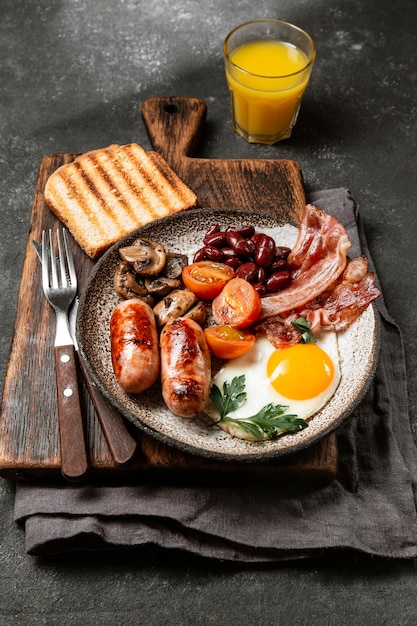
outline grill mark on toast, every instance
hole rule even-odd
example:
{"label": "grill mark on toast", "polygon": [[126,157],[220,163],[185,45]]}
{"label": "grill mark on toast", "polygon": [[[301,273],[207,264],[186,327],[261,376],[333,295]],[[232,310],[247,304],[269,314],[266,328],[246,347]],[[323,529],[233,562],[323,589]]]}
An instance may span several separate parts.
{"label": "grill mark on toast", "polygon": [[[126,210],[132,219],[138,219],[137,212],[143,213],[143,219],[151,220],[156,218],[158,214],[155,210],[155,197],[152,191],[150,182],[145,174],[147,172],[143,168],[143,164],[131,158],[131,152],[124,147],[118,149],[110,156],[112,167],[114,167],[116,172],[122,179],[125,184],[125,192],[130,196],[130,203],[126,202]],[[142,159],[146,161],[147,157],[147,153],[143,151]]]}
{"label": "grill mark on toast", "polygon": [[170,185],[175,196],[182,202],[190,202],[190,192],[193,193],[191,190],[185,187],[185,182],[184,184],[182,180],[180,187],[178,184],[178,177],[169,166],[168,168],[166,163],[157,152],[149,152],[149,156],[153,161],[158,169],[162,174],[165,179]]}
{"label": "grill mark on toast", "polygon": [[182,199],[178,187],[178,180],[175,175],[168,177],[161,170],[149,153],[145,153],[147,163],[146,165],[136,152],[133,145],[126,146],[129,157],[136,167],[141,173],[147,185],[152,191],[155,197],[158,208],[155,212],[155,218],[165,211],[173,212],[178,205],[178,201]]}
{"label": "grill mark on toast", "polygon": [[110,160],[103,163],[97,154],[90,154],[88,157],[89,164],[85,166],[92,168],[92,172],[96,181],[97,196],[105,213],[107,218],[111,221],[117,229],[123,229],[124,223],[123,217],[125,213],[129,213],[129,208],[127,200],[119,190],[114,179],[114,167]]}
{"label": "grill mark on toast", "polygon": [[92,211],[90,202],[91,198],[100,205],[100,199],[93,183],[83,170],[77,161],[73,162],[74,168],[71,176],[64,176],[60,174],[60,178],[65,188],[70,190],[70,194],[72,198],[76,199],[79,204],[84,210],[83,212],[84,216],[101,235],[105,235],[105,231],[103,229],[94,212]]}
{"label": "grill mark on toast", "polygon": [[163,202],[163,196],[157,191],[162,183],[157,179],[158,173],[154,170],[152,162],[149,160],[148,153],[131,144],[125,147],[125,155],[128,159],[120,164],[122,168],[127,167],[128,164],[139,180],[134,181],[132,188],[134,192],[142,196],[146,204],[146,208],[152,219],[156,219],[162,212],[166,210]]}

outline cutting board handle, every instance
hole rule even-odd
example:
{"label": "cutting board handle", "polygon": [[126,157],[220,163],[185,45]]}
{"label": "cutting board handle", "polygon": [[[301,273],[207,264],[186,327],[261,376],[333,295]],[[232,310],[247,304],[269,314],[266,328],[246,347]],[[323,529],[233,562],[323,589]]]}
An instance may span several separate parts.
{"label": "cutting board handle", "polygon": [[141,111],[143,120],[153,147],[156,151],[160,153],[174,170],[181,169],[180,164],[184,157],[191,154],[206,116],[207,106],[204,100],[196,98],[184,97],[156,97],[145,99],[142,104]]}

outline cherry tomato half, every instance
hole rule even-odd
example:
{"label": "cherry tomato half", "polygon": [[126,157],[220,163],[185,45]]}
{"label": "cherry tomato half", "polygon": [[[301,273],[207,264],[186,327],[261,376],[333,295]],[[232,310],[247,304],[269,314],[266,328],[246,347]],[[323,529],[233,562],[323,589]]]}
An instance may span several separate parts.
{"label": "cherry tomato half", "polygon": [[196,295],[203,300],[213,300],[221,291],[226,284],[234,275],[234,270],[223,263],[212,261],[199,261],[185,267],[182,272],[182,278],[185,286]]}
{"label": "cherry tomato half", "polygon": [[246,328],[253,324],[258,318],[261,312],[261,298],[259,294],[251,284],[242,278],[232,278],[224,287],[218,296],[213,300],[212,307],[212,311],[214,318],[219,325],[228,325],[237,328]]}
{"label": "cherry tomato half", "polygon": [[221,359],[227,360],[236,358],[246,353],[251,348],[255,341],[255,336],[249,332],[229,326],[223,325],[204,328],[204,332],[208,346],[213,355]]}

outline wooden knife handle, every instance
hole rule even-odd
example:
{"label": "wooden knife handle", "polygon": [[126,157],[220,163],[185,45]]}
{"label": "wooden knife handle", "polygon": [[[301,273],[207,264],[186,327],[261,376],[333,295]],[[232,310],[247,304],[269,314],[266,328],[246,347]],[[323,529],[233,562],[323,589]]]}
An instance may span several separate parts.
{"label": "wooden knife handle", "polygon": [[198,138],[199,132],[206,118],[207,106],[204,100],[196,98],[180,97],[158,97],[145,99],[142,104],[141,109],[143,120],[154,149],[160,153],[174,170],[180,169],[179,164],[184,157],[192,152]]}
{"label": "wooden knife handle", "polygon": [[54,348],[56,374],[58,414],[61,452],[61,472],[64,478],[69,481],[78,481],[84,478],[88,470],[88,466],[83,423],[78,386],[77,372],[74,346],[68,345],[66,346],[58,346]]}
{"label": "wooden knife handle", "polygon": [[120,465],[124,465],[132,459],[137,447],[137,442],[130,434],[126,427],[120,414],[106,399],[91,379],[81,357],[78,361],[98,418],[104,434],[109,449],[116,464]]}

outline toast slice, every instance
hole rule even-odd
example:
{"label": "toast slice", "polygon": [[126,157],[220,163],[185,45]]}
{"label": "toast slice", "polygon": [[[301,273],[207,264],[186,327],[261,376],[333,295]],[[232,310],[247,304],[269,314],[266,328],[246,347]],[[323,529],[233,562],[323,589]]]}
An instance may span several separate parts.
{"label": "toast slice", "polygon": [[80,246],[92,259],[96,259],[107,249],[121,238],[136,229],[152,221],[197,206],[197,196],[175,173],[164,159],[157,152],[147,151],[137,144],[133,143],[121,146],[115,144],[80,155],[73,162],[60,166],[47,180],[44,194],[46,203],[51,210],[68,228]]}

